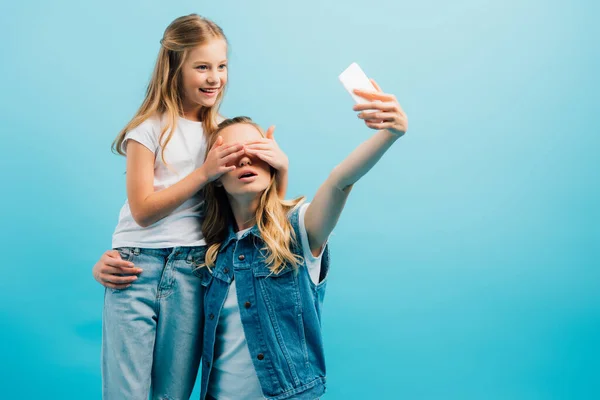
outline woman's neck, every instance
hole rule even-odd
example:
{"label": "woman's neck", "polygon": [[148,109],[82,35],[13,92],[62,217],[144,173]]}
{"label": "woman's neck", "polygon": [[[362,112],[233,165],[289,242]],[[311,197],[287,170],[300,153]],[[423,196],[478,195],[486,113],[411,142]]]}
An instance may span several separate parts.
{"label": "woman's neck", "polygon": [[243,196],[235,197],[228,195],[231,208],[236,224],[236,231],[238,231],[252,227],[256,224],[256,213],[260,200],[260,195],[252,194],[247,197]]}

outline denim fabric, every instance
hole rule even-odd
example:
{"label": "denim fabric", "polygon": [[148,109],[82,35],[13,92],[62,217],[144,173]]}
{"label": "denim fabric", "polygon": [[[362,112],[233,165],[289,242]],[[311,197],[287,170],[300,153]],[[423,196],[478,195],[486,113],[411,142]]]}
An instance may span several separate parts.
{"label": "denim fabric", "polygon": [[[264,244],[256,225],[237,240],[234,230],[230,228],[228,238],[222,243],[214,269],[200,268],[197,273],[209,280],[204,301],[205,317],[202,374],[201,400],[205,399],[208,380],[212,365],[216,327],[232,278],[236,279],[236,290],[242,323],[248,346],[264,395],[268,399],[277,400],[290,398],[313,400],[325,393],[326,372],[321,327],[321,311],[326,285],[325,280],[316,285],[311,281],[306,265],[302,263],[295,271],[289,264],[276,276],[266,266],[263,250]],[[297,206],[289,215],[297,240],[292,249],[295,254],[302,256]],[[329,250],[327,246],[322,257],[321,277],[326,276],[329,266]]]}
{"label": "denim fabric", "polygon": [[102,363],[103,399],[147,400],[150,394],[152,399],[189,399],[195,382],[202,353],[204,314],[203,300],[206,289],[201,278],[192,272],[204,261],[206,247],[177,247],[168,249],[118,248],[122,258],[131,262],[144,270],[130,287],[122,290],[106,289],[105,294],[103,317]]}

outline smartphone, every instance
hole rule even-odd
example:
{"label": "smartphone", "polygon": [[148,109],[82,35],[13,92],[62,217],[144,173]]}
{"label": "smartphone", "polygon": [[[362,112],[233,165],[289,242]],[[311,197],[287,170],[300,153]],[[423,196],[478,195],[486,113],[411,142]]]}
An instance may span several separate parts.
{"label": "smartphone", "polygon": [[356,103],[365,103],[370,101],[356,95],[353,91],[355,89],[360,89],[370,91],[377,91],[367,76],[361,68],[355,61],[350,66],[343,71],[339,76],[339,80],[352,97]]}

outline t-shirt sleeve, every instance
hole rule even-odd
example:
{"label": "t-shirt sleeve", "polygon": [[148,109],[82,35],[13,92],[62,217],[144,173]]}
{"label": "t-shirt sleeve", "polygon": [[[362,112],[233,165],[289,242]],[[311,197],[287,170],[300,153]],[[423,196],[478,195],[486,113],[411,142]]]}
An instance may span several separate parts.
{"label": "t-shirt sleeve", "polygon": [[328,239],[322,247],[319,255],[315,257],[311,252],[307,233],[304,220],[306,211],[310,203],[304,203],[300,205],[299,214],[299,224],[300,238],[303,251],[303,255],[311,279],[314,284],[319,284],[319,279],[321,271],[323,253],[327,245]]}
{"label": "t-shirt sleeve", "polygon": [[149,123],[152,121],[147,120],[135,128],[127,132],[121,147],[124,152],[126,153],[127,144],[129,140],[134,140],[139,143],[143,145],[151,151],[156,154],[159,145],[158,144],[159,140],[158,135],[159,134],[158,130],[154,128],[153,124]]}

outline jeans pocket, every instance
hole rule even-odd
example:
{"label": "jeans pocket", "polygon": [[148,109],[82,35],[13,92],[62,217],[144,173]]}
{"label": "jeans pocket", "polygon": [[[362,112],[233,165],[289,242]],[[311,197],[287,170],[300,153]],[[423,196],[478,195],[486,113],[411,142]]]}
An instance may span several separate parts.
{"label": "jeans pocket", "polygon": [[[113,249],[117,251],[118,251],[121,258],[124,261],[132,262],[132,261],[137,250],[139,253],[139,250],[131,248],[132,247],[120,247],[118,248]],[[114,289],[110,288],[111,292],[114,293],[123,292],[121,291],[127,290],[127,288],[119,289]],[[127,274],[119,274],[119,276],[127,276]]]}
{"label": "jeans pocket", "polygon": [[131,260],[133,256],[133,249],[129,247],[121,247],[113,249],[117,251],[118,251],[120,256],[122,260],[127,261],[131,261]]}
{"label": "jeans pocket", "polygon": [[212,278],[212,273],[206,265],[202,265],[205,263],[205,257],[207,248],[204,246],[196,248],[192,255],[192,259],[191,263],[192,273],[200,279],[202,286],[207,287],[210,282]]}

